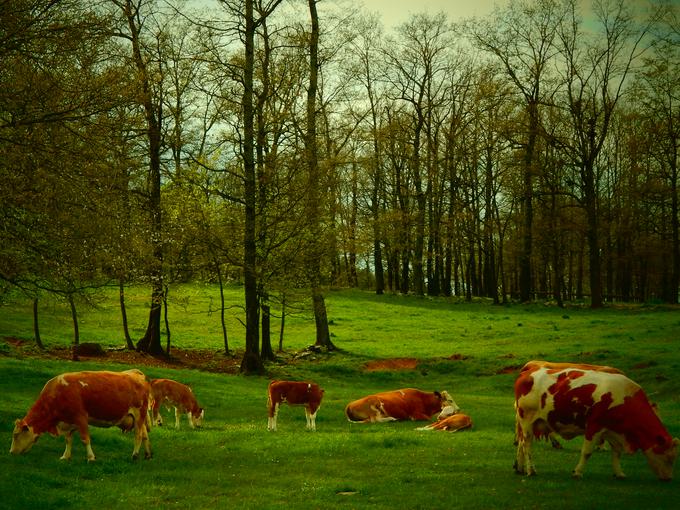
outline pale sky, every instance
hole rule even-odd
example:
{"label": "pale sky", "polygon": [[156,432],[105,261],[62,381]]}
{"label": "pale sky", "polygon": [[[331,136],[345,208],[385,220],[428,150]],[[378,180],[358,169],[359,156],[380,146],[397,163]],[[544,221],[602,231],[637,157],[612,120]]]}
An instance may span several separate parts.
{"label": "pale sky", "polygon": [[492,12],[497,4],[507,3],[503,0],[361,0],[368,11],[376,11],[380,14],[385,28],[390,29],[404,22],[413,14],[419,12],[436,13],[442,11],[447,14],[449,21],[456,22],[472,16],[486,16]]}

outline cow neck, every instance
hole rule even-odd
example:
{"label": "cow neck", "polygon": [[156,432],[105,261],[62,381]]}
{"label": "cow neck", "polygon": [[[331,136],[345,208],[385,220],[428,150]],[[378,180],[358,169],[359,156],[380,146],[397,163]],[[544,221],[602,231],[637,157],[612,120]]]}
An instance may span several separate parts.
{"label": "cow neck", "polygon": [[41,434],[45,432],[48,432],[54,435],[58,435],[57,427],[56,427],[58,420],[56,416],[55,407],[45,400],[44,398],[40,397],[36,403],[32,407],[24,419],[27,425],[32,426],[34,434]]}

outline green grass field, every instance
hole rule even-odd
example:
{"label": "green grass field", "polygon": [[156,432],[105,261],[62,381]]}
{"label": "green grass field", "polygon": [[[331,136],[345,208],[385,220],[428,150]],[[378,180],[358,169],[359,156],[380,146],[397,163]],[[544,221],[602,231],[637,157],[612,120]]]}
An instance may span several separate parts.
{"label": "green grass field", "polygon": [[[629,479],[621,481],[612,478],[609,452],[598,452],[590,459],[582,481],[571,480],[570,474],[578,459],[581,439],[564,442],[565,450],[552,450],[547,443],[537,443],[533,451],[539,476],[528,478],[514,474],[512,373],[502,373],[504,368],[520,365],[532,358],[612,364],[626,371],[658,403],[663,421],[673,436],[680,436],[680,317],[677,309],[646,307],[610,308],[594,311],[584,308],[559,309],[540,305],[493,306],[483,303],[468,304],[452,300],[370,294],[357,291],[333,291],[326,296],[333,340],[342,352],[310,357],[287,364],[269,364],[267,378],[145,367],[148,377],[168,377],[190,384],[207,412],[203,429],[192,431],[184,418],[181,430],[154,427],[150,435],[155,457],[149,461],[131,461],[133,437],[112,429],[90,429],[97,462],[87,464],[83,445],[76,440],[71,462],[60,461],[64,440],[44,435],[27,455],[0,455],[1,508],[165,508],[382,508],[433,508],[552,508],[677,508],[680,482],[662,483],[655,478],[641,454],[624,457],[622,465]],[[347,402],[370,393],[401,387],[448,390],[474,422],[474,429],[456,433],[416,432],[417,423],[349,424],[342,413]],[[57,361],[20,355],[10,346],[0,341],[0,431],[8,453],[14,419],[23,417],[47,380],[60,372],[87,369],[125,369],[131,366],[106,363]],[[221,350],[222,346],[216,287],[191,285],[170,289],[170,318],[174,346]],[[306,432],[303,409],[282,407],[277,433],[266,432],[266,386],[271,377],[316,380],[326,391],[317,419],[317,433]],[[123,345],[116,291],[111,291],[93,308],[81,308],[81,341],[97,341],[114,348]],[[72,335],[68,309],[60,302],[47,302],[41,306],[41,334],[47,347],[69,345]],[[32,338],[30,302],[16,301],[0,306],[0,337]],[[287,319],[284,347],[289,353],[313,343],[313,322],[306,312]],[[128,297],[130,321],[135,336],[141,335],[147,310],[147,289],[131,289]],[[401,371],[366,371],[363,364],[379,358],[417,357],[417,369]],[[228,324],[231,348],[243,349],[243,335],[238,308],[230,308]],[[228,291],[229,305],[239,305],[242,299],[240,287]],[[175,420],[165,411],[166,424]]]}

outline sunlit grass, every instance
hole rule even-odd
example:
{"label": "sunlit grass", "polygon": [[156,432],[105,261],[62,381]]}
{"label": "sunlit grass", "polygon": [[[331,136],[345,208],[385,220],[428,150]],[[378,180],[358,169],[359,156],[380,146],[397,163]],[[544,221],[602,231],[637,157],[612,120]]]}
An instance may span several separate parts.
{"label": "sunlit grass", "polygon": [[[675,310],[646,308],[590,310],[581,308],[558,309],[541,305],[496,306],[462,303],[454,300],[393,296],[379,297],[360,291],[333,291],[326,296],[333,339],[342,352],[314,356],[288,364],[267,364],[268,377],[253,377],[145,367],[149,377],[169,377],[190,384],[206,411],[205,428],[192,432],[184,419],[179,432],[170,426],[151,430],[153,460],[132,462],[132,436],[113,429],[92,429],[92,443],[98,461],[88,465],[82,444],[76,441],[71,462],[59,461],[64,439],[42,436],[31,452],[23,456],[0,455],[2,508],[186,508],[371,508],[382,509],[405,508],[676,508],[679,482],[659,483],[640,454],[622,460],[628,479],[621,482],[612,478],[609,452],[599,452],[589,461],[583,480],[574,482],[569,475],[577,461],[581,440],[565,442],[565,450],[557,451],[542,443],[535,446],[536,478],[514,475],[512,373],[499,373],[532,358],[587,361],[618,366],[643,385],[658,404],[664,422],[672,434],[680,437],[680,349],[680,315]],[[473,430],[455,433],[417,432],[415,423],[349,424],[342,413],[347,402],[368,393],[407,386],[449,391],[474,424]],[[9,450],[13,420],[24,415],[46,381],[57,373],[79,369],[128,368],[124,365],[14,358],[11,349],[0,357],[0,434]],[[215,286],[188,285],[170,289],[170,313],[173,343],[182,347],[222,348],[219,314],[207,311],[218,294]],[[266,432],[266,388],[270,377],[314,379],[326,390],[314,433],[306,432],[304,414],[301,408],[281,408],[277,433]],[[108,346],[122,346],[117,294],[112,288],[109,302],[80,310],[82,341],[100,341]],[[72,336],[67,308],[59,302],[46,303],[41,312],[43,339],[48,346],[68,345]],[[30,340],[32,334],[30,301],[0,307],[0,335]],[[313,342],[313,320],[303,313],[287,321],[285,349],[298,351]],[[363,367],[368,360],[409,356],[419,359],[416,370],[366,372]],[[243,334],[239,319],[242,288],[228,288],[232,348],[243,349]],[[130,321],[143,330],[147,309],[147,288],[129,290]],[[166,424],[175,421],[166,413]]]}

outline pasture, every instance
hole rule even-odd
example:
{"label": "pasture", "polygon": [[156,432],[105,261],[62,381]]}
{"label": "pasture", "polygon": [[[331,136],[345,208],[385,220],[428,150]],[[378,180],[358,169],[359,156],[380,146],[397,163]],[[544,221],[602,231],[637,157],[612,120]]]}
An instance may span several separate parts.
{"label": "pasture", "polygon": [[[36,356],[0,341],[0,434],[7,448],[0,458],[2,508],[174,508],[373,508],[378,509],[411,508],[676,508],[680,490],[680,468],[673,483],[658,482],[640,453],[621,460],[628,478],[622,481],[612,478],[609,452],[597,452],[589,462],[582,481],[572,480],[570,474],[578,459],[581,438],[563,442],[564,450],[552,450],[547,443],[537,443],[533,453],[538,475],[529,479],[513,473],[514,447],[513,381],[516,367],[533,358],[608,364],[622,369],[658,403],[662,420],[672,435],[680,437],[680,314],[677,309],[640,306],[593,311],[579,307],[562,309],[540,305],[492,306],[488,304],[390,295],[380,297],[360,291],[338,291],[327,294],[330,328],[339,352],[295,359],[289,354],[313,343],[313,320],[305,313],[286,319],[286,363],[267,364],[268,376],[246,377],[235,374],[89,360],[78,362]],[[154,459],[131,461],[133,437],[113,429],[90,428],[97,461],[89,464],[77,436],[70,462],[60,461],[64,439],[43,435],[30,452],[18,457],[8,455],[14,419],[23,417],[46,381],[60,372],[90,369],[121,369],[139,367],[150,377],[168,377],[191,385],[206,414],[202,430],[190,430],[185,417],[179,432],[170,426],[153,428],[150,434]],[[455,433],[414,431],[424,423],[349,424],[342,413],[347,402],[367,394],[402,387],[449,391],[463,412],[473,417],[474,429]],[[213,287],[190,285],[171,290],[170,317],[174,346],[220,350],[222,343]],[[266,389],[270,378],[311,379],[326,389],[314,432],[307,432],[302,408],[281,407],[277,432],[267,432]],[[96,341],[110,347],[122,346],[115,293],[81,313],[81,341]],[[46,347],[69,344],[71,332],[67,307],[54,301],[43,308],[41,330]],[[0,336],[31,340],[30,303],[17,300],[0,306]],[[146,289],[133,289],[129,295],[129,314],[134,336],[141,336],[146,310]],[[414,358],[416,368],[397,370],[366,370],[366,363],[395,358]],[[243,332],[234,309],[228,316],[231,348],[241,349]],[[238,304],[241,288],[229,288],[228,299]],[[172,413],[163,410],[166,424],[173,424]]]}

